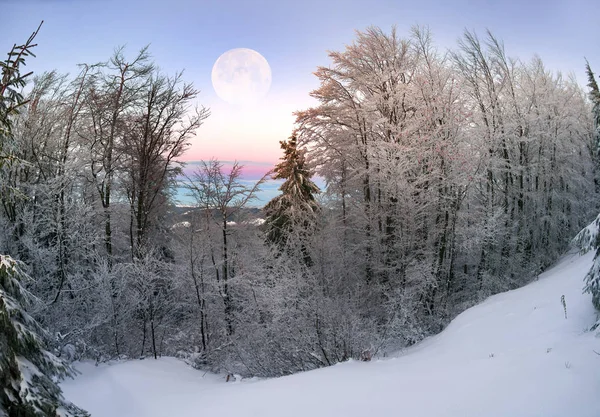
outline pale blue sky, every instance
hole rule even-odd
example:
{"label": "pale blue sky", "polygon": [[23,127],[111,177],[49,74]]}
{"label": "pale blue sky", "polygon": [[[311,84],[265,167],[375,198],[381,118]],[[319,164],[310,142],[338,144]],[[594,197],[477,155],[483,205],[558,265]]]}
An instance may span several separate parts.
{"label": "pale blue sky", "polygon": [[[185,79],[193,82],[202,92],[200,102],[212,109],[212,116],[200,130],[187,159],[238,159],[275,162],[280,155],[279,140],[289,137],[293,122],[292,111],[304,108],[312,103],[307,93],[318,85],[312,73],[318,65],[328,65],[327,50],[339,50],[354,39],[354,31],[374,24],[388,30],[394,23],[402,35],[414,24],[429,25],[440,48],[453,47],[465,28],[476,30],[482,37],[486,27],[504,41],[509,55],[527,60],[537,52],[550,69],[574,73],[584,85],[584,55],[600,73],[600,25],[598,19],[600,8],[597,0],[550,1],[397,1],[385,0],[359,1],[297,0],[293,1],[91,0],[0,0],[0,51],[7,51],[14,42],[23,42],[43,18],[45,22],[38,38],[37,58],[29,61],[28,68],[38,72],[55,68],[62,72],[77,72],[76,63],[105,61],[116,46],[126,44],[129,57],[147,43],[157,64],[169,74],[185,68]],[[261,53],[271,64],[273,81],[270,92],[260,105],[249,109],[235,108],[220,100],[215,94],[210,81],[210,74],[214,62],[222,53],[233,48],[251,48]]]}

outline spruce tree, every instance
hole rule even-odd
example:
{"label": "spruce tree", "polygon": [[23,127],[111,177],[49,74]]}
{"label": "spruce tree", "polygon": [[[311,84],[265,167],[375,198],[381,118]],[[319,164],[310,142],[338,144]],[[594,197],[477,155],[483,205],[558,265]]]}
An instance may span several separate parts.
{"label": "spruce tree", "polygon": [[294,132],[289,140],[280,142],[284,155],[281,162],[275,167],[273,179],[285,179],[279,190],[283,193],[274,198],[265,206],[266,220],[266,237],[268,242],[277,246],[280,251],[294,252],[299,249],[305,263],[310,265],[311,261],[305,244],[306,240],[315,229],[318,206],[314,195],[320,192],[319,188],[311,179],[312,175],[306,166],[305,151],[298,148],[296,135]]}
{"label": "spruce tree", "polygon": [[22,270],[18,262],[7,256],[0,256],[0,416],[14,417],[87,416],[86,412],[64,400],[60,389],[55,380],[73,375],[73,371],[69,366],[47,350],[44,341],[47,336],[46,332],[32,316],[27,313],[24,307],[30,306],[33,298],[23,287],[21,282],[30,279]]}
{"label": "spruce tree", "polygon": [[600,150],[600,89],[596,80],[595,75],[591,69],[589,62],[586,61],[586,71],[588,78],[588,86],[590,89],[589,96],[592,103],[593,108],[592,109],[595,129],[596,151]]}
{"label": "spruce tree", "polygon": [[8,58],[4,61],[0,61],[0,168],[5,160],[9,159],[8,150],[6,149],[7,142],[11,135],[11,122],[10,117],[17,113],[19,107],[27,103],[20,91],[26,85],[26,80],[32,73],[21,74],[21,66],[25,65],[25,58],[31,56],[36,56],[32,53],[31,49],[36,46],[33,42],[42,24],[29,38],[25,44],[19,45],[15,44],[8,54]]}
{"label": "spruce tree", "polygon": [[[594,263],[585,278],[585,284],[584,291],[592,294],[592,301],[596,309],[600,310],[600,235],[598,232],[600,229],[600,215],[590,226],[588,226],[575,238],[576,242],[583,240],[580,236],[587,237],[586,245],[581,246],[583,252],[593,249],[597,251],[594,259]],[[592,108],[594,125],[593,150],[593,156],[596,163],[596,179],[595,177],[596,193],[600,192],[600,182],[599,178],[600,174],[600,91],[594,75],[588,62],[586,60],[586,71],[588,78],[589,96],[592,103]]]}
{"label": "spruce tree", "polygon": [[595,75],[591,69],[589,62],[586,61],[586,71],[588,78],[588,87],[590,88],[589,95],[592,105],[592,112],[593,116],[594,130],[591,147],[592,149],[592,155],[595,162],[596,169],[595,178],[594,178],[596,193],[600,193],[600,90],[596,80]]}

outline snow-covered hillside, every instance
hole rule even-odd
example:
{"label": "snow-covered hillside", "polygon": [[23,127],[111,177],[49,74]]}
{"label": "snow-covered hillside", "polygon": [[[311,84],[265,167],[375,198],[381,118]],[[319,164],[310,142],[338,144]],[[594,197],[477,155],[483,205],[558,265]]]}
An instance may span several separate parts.
{"label": "snow-covered hillside", "polygon": [[[587,330],[597,319],[588,294],[582,294],[583,278],[591,266],[594,253],[583,255],[570,254],[528,286],[492,297],[458,316],[445,331],[391,358],[368,363],[351,362],[324,369],[269,380],[226,383],[223,377],[194,370],[176,359],[132,361],[111,365],[78,364],[82,376],[62,384],[66,398],[91,412],[93,417],[244,416],[278,417],[289,416],[423,416],[482,417],[487,416],[600,417],[600,354],[600,339]],[[566,303],[567,319],[561,301],[563,294]]]}

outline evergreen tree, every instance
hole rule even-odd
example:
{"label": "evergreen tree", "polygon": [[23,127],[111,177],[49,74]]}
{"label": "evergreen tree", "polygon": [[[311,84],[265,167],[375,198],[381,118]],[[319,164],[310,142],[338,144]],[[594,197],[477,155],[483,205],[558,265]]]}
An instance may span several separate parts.
{"label": "evergreen tree", "polygon": [[[596,309],[600,310],[600,245],[598,240],[599,236],[598,232],[600,224],[600,216],[598,216],[595,221],[582,231],[574,240],[580,244],[582,251],[586,252],[592,249],[596,249],[596,253],[593,265],[585,278],[585,284],[584,291],[592,294],[592,301]],[[596,176],[595,180],[597,193],[600,187],[598,177],[600,173],[600,91],[594,75],[588,62],[586,60],[586,72],[588,76],[588,86],[590,89],[589,96],[592,103],[592,108],[594,124],[594,134],[592,146],[593,156],[596,162]]]}
{"label": "evergreen tree", "polygon": [[[600,311],[600,215],[598,215],[594,221],[585,228],[581,230],[573,240],[572,244],[580,250],[580,254],[582,255],[592,250],[596,251],[593,264],[584,279],[584,292],[592,294],[592,302],[595,308]],[[600,317],[594,327],[595,328],[600,325]]]}
{"label": "evergreen tree", "polygon": [[44,329],[23,308],[31,303],[32,297],[23,287],[20,281],[28,279],[16,261],[9,257],[0,255],[0,388],[0,416],[14,417],[53,416],[88,416],[86,412],[64,400],[55,379],[73,375],[71,368],[45,349],[43,339],[46,334]]}
{"label": "evergreen tree", "polygon": [[12,118],[19,113],[19,109],[28,102],[22,95],[21,90],[26,84],[27,79],[32,73],[21,74],[21,67],[25,65],[25,57],[34,56],[32,49],[37,45],[33,43],[43,21],[38,28],[23,45],[14,44],[5,61],[0,61],[0,202],[5,213],[9,219],[14,220],[10,208],[10,202],[16,200],[15,196],[19,194],[13,185],[10,179],[15,176],[13,170],[19,168],[20,160],[16,157],[14,137],[12,133],[13,123]]}
{"label": "evergreen tree", "polygon": [[4,61],[0,61],[0,168],[8,157],[9,150],[5,149],[7,142],[11,135],[11,122],[10,117],[18,112],[19,107],[27,103],[20,91],[26,85],[26,80],[32,73],[21,74],[20,67],[25,64],[25,58],[31,56],[36,56],[32,53],[31,49],[36,46],[33,42],[43,22],[42,22],[36,31],[30,36],[25,44],[19,45],[15,44],[8,54],[8,58]]}
{"label": "evergreen tree", "polygon": [[600,175],[600,90],[596,80],[595,75],[591,69],[589,62],[586,61],[586,71],[588,78],[588,86],[590,89],[589,96],[592,103],[592,109],[594,125],[594,135],[592,139],[592,154],[596,164],[596,179],[595,177],[596,192],[600,192],[600,179],[598,178]]}
{"label": "evergreen tree", "polygon": [[600,142],[600,89],[595,78],[595,75],[591,69],[589,62],[586,61],[586,71],[588,78],[588,86],[590,89],[589,95],[592,102],[593,108],[594,125],[596,129],[596,134],[595,139]]}
{"label": "evergreen tree", "polygon": [[318,207],[315,196],[320,191],[317,185],[310,179],[312,175],[306,166],[305,151],[298,148],[296,135],[294,132],[289,140],[280,142],[284,155],[281,162],[274,169],[273,179],[286,179],[280,188],[282,194],[274,198],[265,206],[266,220],[266,235],[267,241],[278,246],[279,250],[299,248],[307,265],[311,263],[310,256],[305,244],[306,240],[314,229]]}

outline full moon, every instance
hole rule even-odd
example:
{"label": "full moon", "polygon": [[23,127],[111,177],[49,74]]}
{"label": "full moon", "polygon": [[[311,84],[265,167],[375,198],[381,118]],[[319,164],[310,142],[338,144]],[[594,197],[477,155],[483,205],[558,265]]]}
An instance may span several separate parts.
{"label": "full moon", "polygon": [[243,48],[236,48],[223,53],[216,61],[213,67],[211,76],[213,87],[218,96],[225,101],[231,104],[249,104],[254,103],[264,97],[268,93],[271,83],[271,69],[266,59],[259,53],[251,49]]}

